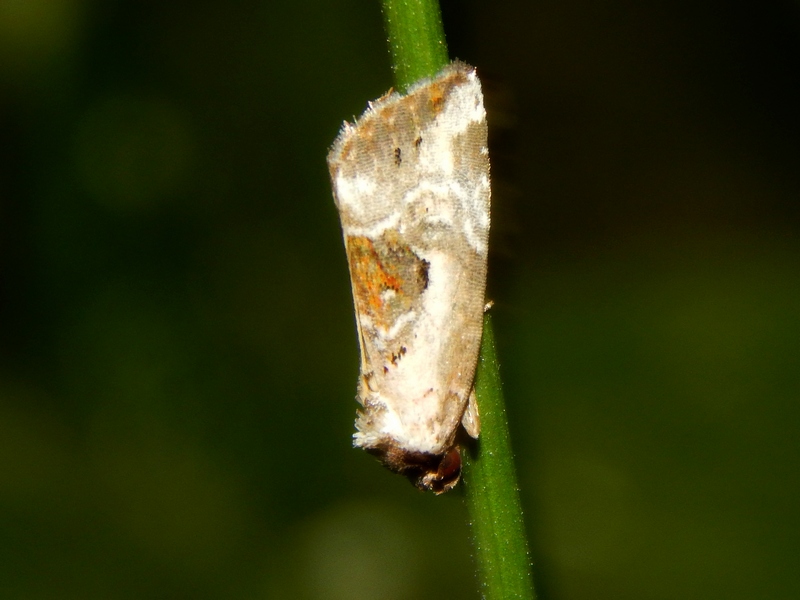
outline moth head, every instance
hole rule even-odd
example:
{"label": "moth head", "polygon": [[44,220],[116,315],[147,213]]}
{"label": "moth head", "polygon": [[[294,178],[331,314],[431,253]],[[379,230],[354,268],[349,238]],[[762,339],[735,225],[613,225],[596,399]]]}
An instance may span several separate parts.
{"label": "moth head", "polygon": [[440,454],[434,454],[423,452],[405,450],[389,444],[382,444],[376,447],[367,448],[367,451],[376,456],[391,470],[406,477],[418,488],[425,491],[431,491],[438,495],[448,491],[454,487],[459,481],[461,472],[461,459],[458,447],[454,446]]}

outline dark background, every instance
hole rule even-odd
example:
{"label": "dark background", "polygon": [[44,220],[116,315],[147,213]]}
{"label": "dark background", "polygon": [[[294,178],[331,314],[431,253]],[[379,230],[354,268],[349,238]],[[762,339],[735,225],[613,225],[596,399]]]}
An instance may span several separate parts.
{"label": "dark background", "polygon": [[[352,447],[357,351],[346,262],[324,160],[339,127],[392,85],[378,2],[160,2],[136,0],[28,0],[0,3],[0,597],[11,599],[372,599],[477,598],[461,494],[423,495]],[[543,599],[797,598],[800,594],[799,446],[800,390],[800,5],[795,2],[447,2],[442,6],[452,55],[477,66],[484,82],[490,125],[494,204],[489,284],[518,469]]]}

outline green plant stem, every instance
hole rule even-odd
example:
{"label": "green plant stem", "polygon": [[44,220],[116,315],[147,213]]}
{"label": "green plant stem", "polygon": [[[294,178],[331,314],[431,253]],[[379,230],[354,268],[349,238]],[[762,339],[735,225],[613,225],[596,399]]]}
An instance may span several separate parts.
{"label": "green plant stem", "polygon": [[437,0],[383,0],[383,12],[395,77],[395,84],[399,92],[405,92],[409,86],[420,79],[433,76],[448,64],[449,60],[439,6]]}
{"label": "green plant stem", "polygon": [[495,348],[494,336],[490,317],[487,313],[484,320],[483,336],[475,386],[481,421],[481,432],[479,440],[468,447],[462,456],[463,463],[462,476],[472,529],[472,536],[481,590],[486,600],[535,599],[532,581],[531,563],[519,494]]}
{"label": "green plant stem", "polygon": [[[534,599],[530,560],[504,406],[490,316],[485,315],[483,337],[476,381],[476,391],[481,419],[480,440],[463,451],[462,479],[470,518],[480,587],[486,600]],[[449,61],[440,12],[437,0],[383,0],[383,12],[395,74],[395,86],[402,92],[419,79],[435,76]]]}

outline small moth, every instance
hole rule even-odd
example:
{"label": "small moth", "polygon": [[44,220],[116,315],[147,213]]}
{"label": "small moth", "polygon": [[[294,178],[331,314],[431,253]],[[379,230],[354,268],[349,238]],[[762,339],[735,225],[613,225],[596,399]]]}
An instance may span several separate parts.
{"label": "small moth", "polygon": [[353,444],[379,457],[389,469],[409,477],[417,487],[440,494],[452,488],[460,478],[461,460],[455,437],[461,423],[471,437],[478,438],[480,426],[473,384],[482,331],[490,217],[490,192],[486,118],[480,82],[473,67],[455,61],[433,78],[416,83],[404,96],[393,92],[373,102],[354,124],[345,123],[327,158],[336,204],[340,215],[353,292],[361,359],[357,398],[363,408],[358,412]]}

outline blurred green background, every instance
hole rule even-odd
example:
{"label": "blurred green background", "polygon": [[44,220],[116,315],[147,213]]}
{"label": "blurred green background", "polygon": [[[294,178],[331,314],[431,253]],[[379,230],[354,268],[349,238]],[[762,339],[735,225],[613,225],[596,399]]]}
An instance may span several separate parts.
{"label": "blurred green background", "polygon": [[[324,159],[339,127],[392,85],[378,2],[162,2],[135,0],[0,0],[0,597],[7,599],[374,599],[477,598],[461,495],[425,496],[352,447],[357,351],[346,263]],[[485,87],[492,145],[494,206],[489,286],[539,592],[544,599],[799,598],[800,539],[800,319],[800,5],[796,2],[446,2],[442,6],[452,55],[478,66]]]}

